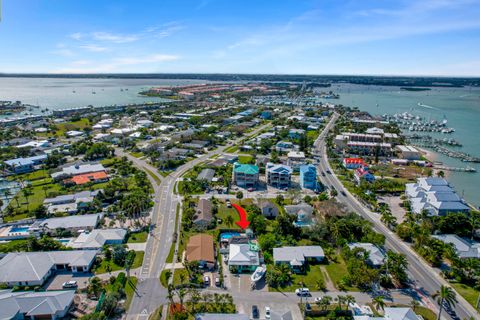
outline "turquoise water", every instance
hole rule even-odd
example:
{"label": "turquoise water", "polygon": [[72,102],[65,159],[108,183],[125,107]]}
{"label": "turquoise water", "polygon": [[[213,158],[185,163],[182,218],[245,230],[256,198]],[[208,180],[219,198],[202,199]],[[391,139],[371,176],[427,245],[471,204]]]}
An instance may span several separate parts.
{"label": "turquoise water", "polygon": [[235,236],[239,236],[240,234],[241,233],[233,232],[224,232],[226,233],[221,233],[220,238],[222,240],[227,240]]}
{"label": "turquoise water", "polygon": [[[430,91],[403,91],[397,87],[367,86],[344,84],[332,85],[332,90],[340,94],[340,99],[328,101],[358,108],[369,113],[381,115],[386,113],[390,114],[407,112],[434,120],[442,120],[445,116],[448,121],[448,126],[457,130],[452,134],[438,134],[436,136],[453,138],[462,143],[463,147],[458,150],[480,157],[480,135],[478,131],[480,124],[480,88],[434,88]],[[476,206],[480,206],[480,163],[467,163],[438,154],[435,160],[440,161],[449,166],[464,167],[469,166],[477,168],[477,173],[446,172],[448,180],[465,199]],[[418,106],[419,102],[433,108],[426,108]]]}
{"label": "turquoise water", "polygon": [[30,227],[12,227],[9,232],[16,233],[28,232],[29,228]]}

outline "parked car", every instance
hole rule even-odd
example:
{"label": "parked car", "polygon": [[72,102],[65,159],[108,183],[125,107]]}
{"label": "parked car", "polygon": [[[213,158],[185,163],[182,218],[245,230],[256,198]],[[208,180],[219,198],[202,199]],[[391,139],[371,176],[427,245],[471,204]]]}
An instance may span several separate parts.
{"label": "parked car", "polygon": [[324,178],[326,176],[325,172],[322,171],[321,174]]}
{"label": "parked car", "polygon": [[221,282],[219,277],[215,277],[215,284],[218,288],[221,284]]}
{"label": "parked car", "polygon": [[259,311],[257,305],[253,305],[252,308],[252,318],[254,319],[258,319],[259,317]]}
{"label": "parked car", "polygon": [[71,280],[73,281],[68,281],[63,283],[62,286],[62,288],[76,288],[77,286],[77,281],[75,281]]}
{"label": "parked car", "polygon": [[246,190],[249,192],[253,192],[255,189],[251,187]]}
{"label": "parked car", "polygon": [[327,170],[325,171],[329,174],[331,174],[333,173],[329,170]]}
{"label": "parked car", "polygon": [[231,208],[232,206],[231,202],[229,201],[231,200],[226,200],[226,204],[227,208]]}
{"label": "parked car", "polygon": [[299,288],[295,290],[296,295],[299,296],[310,296],[310,292],[308,288]]}
{"label": "parked car", "polygon": [[340,193],[345,197],[347,197],[347,193],[346,195],[345,191],[342,190]]}
{"label": "parked car", "polygon": [[269,306],[266,306],[265,309],[265,319],[271,319],[271,310]]}
{"label": "parked car", "polygon": [[209,276],[204,276],[203,281],[204,279],[204,284],[207,286],[211,285],[210,284],[210,280]]}

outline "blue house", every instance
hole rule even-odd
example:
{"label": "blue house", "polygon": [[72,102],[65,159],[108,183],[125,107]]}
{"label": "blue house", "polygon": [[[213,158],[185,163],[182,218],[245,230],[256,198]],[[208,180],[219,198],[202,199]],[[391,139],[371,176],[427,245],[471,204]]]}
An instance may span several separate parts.
{"label": "blue house", "polygon": [[317,183],[316,168],[314,165],[308,164],[306,165],[301,165],[299,169],[300,173],[300,184],[302,188],[310,189],[313,190],[317,189]]}
{"label": "blue house", "polygon": [[305,134],[305,130],[301,129],[291,129],[289,132],[289,137],[292,139],[297,139],[301,136]]}
{"label": "blue house", "polygon": [[272,118],[272,114],[271,111],[262,111],[260,115],[260,119],[261,118],[265,120],[271,119]]}
{"label": "blue house", "polygon": [[16,174],[26,173],[31,172],[35,170],[35,166],[42,164],[47,159],[47,155],[45,154],[43,155],[36,156],[25,158],[19,158],[5,161],[5,164],[10,171]]}

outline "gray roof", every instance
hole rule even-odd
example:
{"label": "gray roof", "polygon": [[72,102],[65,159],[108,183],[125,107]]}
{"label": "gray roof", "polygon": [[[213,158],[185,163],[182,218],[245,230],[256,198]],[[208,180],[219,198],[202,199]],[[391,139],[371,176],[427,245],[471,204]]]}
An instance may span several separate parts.
{"label": "gray roof", "polygon": [[312,214],[314,210],[314,208],[310,205],[306,203],[300,203],[302,204],[292,205],[288,205],[284,206],[285,209],[287,213],[292,215],[296,215],[300,212],[302,212],[308,214]]}
{"label": "gray roof", "polygon": [[351,243],[347,246],[352,250],[356,248],[361,248],[368,252],[369,254],[369,259],[368,259],[374,266],[383,265],[385,258],[385,256],[381,249],[376,246],[376,245],[369,243]]}
{"label": "gray roof", "polygon": [[66,195],[62,195],[52,198],[47,198],[44,200],[44,204],[56,204],[61,203],[74,202],[82,200],[82,202],[88,202],[84,200],[88,200],[98,195],[98,193],[102,190],[96,190],[92,191],[84,191],[73,194]]}
{"label": "gray roof", "polygon": [[100,214],[90,214],[88,215],[80,215],[61,217],[53,218],[49,218],[44,220],[40,223],[40,227],[45,227],[52,230],[59,228],[66,228],[64,229],[73,228],[95,228],[100,218]]}
{"label": "gray roof", "polygon": [[204,313],[202,314],[198,314],[195,316],[195,320],[249,320],[249,316],[245,314],[232,314],[212,313]]}
{"label": "gray roof", "polygon": [[323,259],[325,257],[324,252],[321,246],[299,246],[295,247],[287,247],[273,248],[273,258],[275,262],[286,262],[291,263],[292,261],[295,265],[297,261],[302,266],[308,258],[319,258]]}
{"label": "gray roof", "polygon": [[5,165],[6,164],[9,166],[17,166],[32,165],[39,161],[39,160],[43,160],[47,159],[47,155],[46,154],[42,154],[44,155],[35,156],[24,158],[18,158],[5,161]]}
{"label": "gray roof", "polygon": [[250,244],[230,244],[229,249],[229,254],[228,265],[259,265],[259,253],[256,251],[250,251]]}
{"label": "gray roof", "polygon": [[96,255],[96,251],[90,250],[72,250],[70,251],[31,252],[16,252],[8,253],[0,262],[0,283],[14,282],[37,281],[42,280],[56,264],[63,264],[73,266],[89,266],[92,262]]}
{"label": "gray roof", "polygon": [[203,169],[199,174],[197,178],[199,180],[205,180],[209,182],[212,181],[212,180],[215,175],[215,170],[214,170],[210,168],[205,168],[207,169]]}
{"label": "gray roof", "polygon": [[480,258],[480,243],[475,242],[464,239],[454,234],[444,234],[440,235],[433,235],[431,236],[445,243],[453,245],[457,254],[461,258]]}
{"label": "gray roof", "polygon": [[77,249],[90,249],[101,248],[107,243],[113,241],[123,241],[127,233],[128,232],[124,229],[117,228],[119,229],[95,229],[90,232],[84,232],[79,235],[74,241],[69,242],[68,246]]}
{"label": "gray roof", "polygon": [[212,203],[210,200],[206,199],[200,199],[198,202],[197,208],[197,212],[196,217],[194,222],[203,221],[211,221],[213,217],[212,214]]}
{"label": "gray roof", "polygon": [[10,290],[2,290],[0,293],[0,319],[12,319],[18,314],[26,314],[27,316],[44,315],[48,314],[53,315],[68,309],[72,302],[75,294],[73,290],[63,291],[28,292],[13,292]]}
{"label": "gray roof", "polygon": [[52,178],[56,178],[64,176],[71,176],[88,173],[103,171],[106,171],[102,164],[82,164],[80,165],[74,165],[67,167],[63,168],[61,171],[57,172],[51,174]]}

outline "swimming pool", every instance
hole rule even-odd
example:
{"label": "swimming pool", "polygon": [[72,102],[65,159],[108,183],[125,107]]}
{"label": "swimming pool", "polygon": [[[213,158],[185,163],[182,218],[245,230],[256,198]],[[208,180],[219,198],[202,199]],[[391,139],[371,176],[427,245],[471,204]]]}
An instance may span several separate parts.
{"label": "swimming pool", "polygon": [[240,233],[236,232],[224,232],[226,233],[221,233],[220,235],[220,239],[223,240],[227,240],[231,238],[232,237],[236,236],[240,236]]}
{"label": "swimming pool", "polygon": [[10,230],[9,232],[12,233],[24,233],[28,232],[29,228],[27,225],[27,227],[23,226],[19,226],[17,227],[13,226]]}

